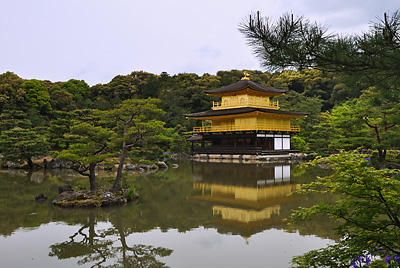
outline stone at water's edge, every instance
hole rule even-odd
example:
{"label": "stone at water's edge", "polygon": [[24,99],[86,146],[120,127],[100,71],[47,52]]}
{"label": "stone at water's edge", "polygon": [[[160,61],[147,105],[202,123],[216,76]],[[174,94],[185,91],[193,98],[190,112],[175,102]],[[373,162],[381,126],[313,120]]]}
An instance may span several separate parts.
{"label": "stone at water's edge", "polygon": [[138,200],[138,195],[134,195],[133,197],[128,197],[129,190],[122,190],[116,194],[109,192],[92,192],[88,190],[78,190],[74,191],[66,191],[62,192],[59,196],[52,201],[53,205],[66,208],[70,208],[74,207],[78,208],[101,207],[109,206],[114,205],[119,205],[127,203],[129,201],[133,201]]}
{"label": "stone at water's edge", "polygon": [[132,171],[142,171],[140,172],[154,170],[156,171],[160,169],[164,170],[168,169],[168,166],[164,163],[166,162],[159,162],[156,164],[151,164],[153,165],[148,164],[140,163],[136,165],[132,164],[126,164],[123,166],[123,170]]}
{"label": "stone at water's edge", "polygon": [[124,170],[136,170],[136,166],[132,164],[125,164],[124,166]]}
{"label": "stone at water's edge", "polygon": [[161,161],[157,163],[157,166],[161,169],[168,169],[168,165],[164,162]]}
{"label": "stone at water's edge", "polygon": [[43,194],[41,193],[35,196],[35,201],[39,202],[47,200],[47,197]]}

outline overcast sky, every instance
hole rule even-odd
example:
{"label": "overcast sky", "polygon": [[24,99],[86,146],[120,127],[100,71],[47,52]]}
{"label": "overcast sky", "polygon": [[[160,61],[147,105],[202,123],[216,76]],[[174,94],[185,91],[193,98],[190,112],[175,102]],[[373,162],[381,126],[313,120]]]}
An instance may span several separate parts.
{"label": "overcast sky", "polygon": [[0,3],[0,73],[11,71],[23,78],[57,81],[66,81],[70,79],[84,80],[89,84],[108,83],[114,76],[128,74],[133,71],[143,71],[158,74],[164,71],[172,75],[181,73],[214,74],[219,70],[244,69],[264,71],[248,46],[244,37],[238,30],[238,24],[252,12],[260,11],[263,16],[278,18],[284,13],[289,12],[329,26],[331,31],[338,33],[360,33],[368,30],[371,21],[377,21],[377,17],[382,18],[384,12],[393,12],[400,7],[400,0],[241,0],[171,0],[167,1],[153,0],[13,0]]}

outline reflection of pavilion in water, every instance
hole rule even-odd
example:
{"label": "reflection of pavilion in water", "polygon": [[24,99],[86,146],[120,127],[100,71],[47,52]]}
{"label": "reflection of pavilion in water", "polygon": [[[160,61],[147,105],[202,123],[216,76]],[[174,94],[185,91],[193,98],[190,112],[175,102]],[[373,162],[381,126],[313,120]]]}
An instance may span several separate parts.
{"label": "reflection of pavilion in water", "polygon": [[213,203],[212,210],[214,215],[219,215],[221,218],[211,223],[218,225],[218,229],[227,229],[228,232],[236,232],[248,237],[273,225],[281,223],[281,215],[282,204],[295,202],[296,200],[291,194],[297,185],[290,183],[290,165],[284,165],[276,166],[239,164],[225,165],[220,163],[218,164],[208,164],[202,167],[202,172],[198,173],[194,170],[194,188],[201,193],[190,198],[192,199],[205,201]]}

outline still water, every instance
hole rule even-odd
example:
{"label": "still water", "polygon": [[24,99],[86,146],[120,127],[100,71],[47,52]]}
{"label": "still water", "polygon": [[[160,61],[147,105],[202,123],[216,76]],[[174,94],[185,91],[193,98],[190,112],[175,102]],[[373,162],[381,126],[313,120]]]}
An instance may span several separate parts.
{"label": "still water", "polygon": [[[116,207],[93,209],[62,209],[51,206],[51,200],[57,196],[57,187],[68,183],[77,188],[89,187],[86,178],[78,177],[72,172],[38,172],[28,174],[21,171],[0,173],[0,249],[1,267],[173,267],[289,267],[293,256],[334,243],[335,238],[332,234],[333,223],[322,217],[304,223],[288,225],[282,220],[290,215],[293,209],[327,201],[325,196],[318,195],[302,196],[291,195],[298,185],[314,180],[316,176],[328,172],[315,167],[301,169],[294,165],[284,164],[276,165],[241,163],[206,163],[186,161],[178,163],[180,168],[149,174],[127,173],[124,183],[128,185],[136,185],[141,197],[139,203]],[[110,187],[112,174],[103,173],[98,175],[100,186]],[[44,193],[50,199],[42,203],[36,203],[33,199],[37,193]]]}

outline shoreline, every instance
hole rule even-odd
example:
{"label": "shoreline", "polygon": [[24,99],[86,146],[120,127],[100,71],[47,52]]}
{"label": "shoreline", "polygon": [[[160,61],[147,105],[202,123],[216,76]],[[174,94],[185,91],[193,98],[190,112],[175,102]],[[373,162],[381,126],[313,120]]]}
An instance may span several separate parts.
{"label": "shoreline", "polygon": [[224,163],[286,163],[294,161],[303,162],[307,160],[311,159],[315,156],[306,154],[292,153],[287,154],[277,155],[244,155],[222,154],[196,154],[191,157],[191,160],[198,162],[203,162]]}

